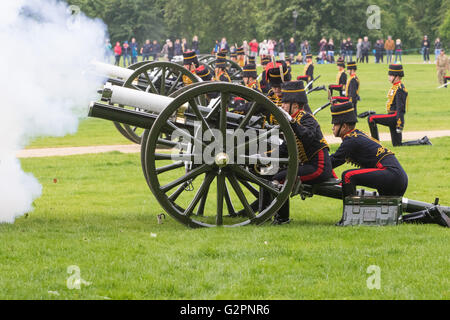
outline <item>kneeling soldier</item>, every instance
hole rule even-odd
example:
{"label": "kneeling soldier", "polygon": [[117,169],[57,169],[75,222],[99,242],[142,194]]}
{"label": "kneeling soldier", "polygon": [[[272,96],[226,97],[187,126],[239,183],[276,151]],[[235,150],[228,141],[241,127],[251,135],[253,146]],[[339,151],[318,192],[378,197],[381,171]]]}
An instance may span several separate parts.
{"label": "kneeling soldier", "polygon": [[[285,116],[291,124],[292,129],[295,133],[300,162],[298,172],[298,176],[303,183],[312,184],[319,184],[332,178],[332,171],[331,162],[329,154],[329,147],[321,131],[320,126],[314,116],[304,110],[302,107],[307,104],[307,100],[305,90],[302,81],[285,82],[282,86],[282,110]],[[289,199],[274,217],[273,224],[284,224],[290,222],[289,215]],[[275,184],[283,183],[286,178],[287,171],[283,170],[276,174],[272,179]],[[286,146],[283,144],[280,148],[280,157],[288,157]]]}
{"label": "kneeling soldier", "polygon": [[338,72],[338,73],[336,81],[337,85],[330,85],[329,88],[330,92],[331,90],[331,95],[333,95],[333,91],[335,90],[339,92],[339,96],[345,96],[345,89],[347,82],[347,75],[345,71],[345,61],[343,58],[339,58],[337,62]]}
{"label": "kneeling soldier", "polygon": [[402,82],[402,78],[404,77],[404,73],[402,65],[389,65],[389,80],[392,84],[392,86],[388,93],[387,112],[389,114],[377,115],[372,115],[368,117],[368,121],[372,137],[379,140],[379,134],[377,124],[380,124],[389,127],[393,146],[431,145],[431,143],[426,136],[419,140],[406,142],[402,143],[402,133],[405,123],[404,116],[406,112],[408,97],[408,92]]}
{"label": "kneeling soldier", "polygon": [[[361,168],[345,171],[342,175],[342,186],[343,200],[348,196],[356,195],[356,186],[363,186],[376,189],[381,196],[396,196],[401,197],[405,194],[408,184],[408,178],[406,173],[393,153],[388,149],[382,146],[380,142],[370,137],[365,133],[355,128],[357,121],[352,103],[346,101],[345,103],[335,104],[331,107],[333,130],[334,135],[342,139],[342,143],[336,152],[330,156],[333,169],[340,166],[346,162],[351,163]],[[420,212],[403,216],[403,222],[416,223],[437,223],[444,226],[450,226],[450,219],[437,207]]]}

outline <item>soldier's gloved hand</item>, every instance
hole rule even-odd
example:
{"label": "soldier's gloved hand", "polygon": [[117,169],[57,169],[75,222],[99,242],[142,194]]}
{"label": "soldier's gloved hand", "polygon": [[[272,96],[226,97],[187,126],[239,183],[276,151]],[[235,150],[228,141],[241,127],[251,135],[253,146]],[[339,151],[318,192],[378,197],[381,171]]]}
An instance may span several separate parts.
{"label": "soldier's gloved hand", "polygon": [[293,118],[289,115],[289,113],[284,110],[280,108],[280,110],[283,114],[284,116],[288,121],[289,122],[293,122]]}
{"label": "soldier's gloved hand", "polygon": [[399,134],[401,134],[403,130],[403,128],[397,127],[396,132]]}

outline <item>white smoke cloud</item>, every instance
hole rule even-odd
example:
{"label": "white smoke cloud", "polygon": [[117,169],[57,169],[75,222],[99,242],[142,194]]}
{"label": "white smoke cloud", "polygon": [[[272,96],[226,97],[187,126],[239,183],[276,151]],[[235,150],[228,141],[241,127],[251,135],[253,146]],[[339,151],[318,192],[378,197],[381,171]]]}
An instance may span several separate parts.
{"label": "white smoke cloud", "polygon": [[1,0],[0,5],[0,42],[2,46],[0,53],[0,100],[0,223],[13,223],[16,218],[32,210],[33,201],[41,195],[42,187],[32,175],[24,172],[15,156],[17,152],[22,149],[34,138],[40,136],[62,136],[76,132],[80,118],[86,116],[88,103],[95,98],[97,88],[101,87],[101,80],[90,76],[88,72],[91,60],[103,60],[106,31],[105,25],[100,20],[92,20],[81,14],[72,16],[67,4],[61,1],[51,0]]}

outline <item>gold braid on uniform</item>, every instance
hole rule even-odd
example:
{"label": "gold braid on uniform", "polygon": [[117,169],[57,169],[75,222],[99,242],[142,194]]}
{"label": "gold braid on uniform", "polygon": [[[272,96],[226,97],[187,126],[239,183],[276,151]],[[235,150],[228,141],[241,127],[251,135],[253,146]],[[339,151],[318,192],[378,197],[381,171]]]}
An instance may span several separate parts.
{"label": "gold braid on uniform", "polygon": [[390,90],[388,92],[388,96],[387,94],[388,99],[386,107],[388,113],[391,113],[391,109],[393,101],[399,88],[401,83],[399,83],[397,84],[392,86]]}

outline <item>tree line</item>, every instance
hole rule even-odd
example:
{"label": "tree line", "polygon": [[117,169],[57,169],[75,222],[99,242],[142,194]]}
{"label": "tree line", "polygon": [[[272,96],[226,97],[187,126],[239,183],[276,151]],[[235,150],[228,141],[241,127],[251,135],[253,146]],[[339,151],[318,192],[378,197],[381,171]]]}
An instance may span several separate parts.
{"label": "tree line", "polygon": [[[134,37],[142,44],[146,39],[163,41],[168,38],[184,38],[191,39],[196,34],[200,40],[200,48],[202,52],[210,52],[216,40],[226,37],[229,43],[241,44],[243,40],[284,39],[295,38],[297,43],[303,40],[309,40],[315,48],[322,37],[333,38],[336,44],[345,38],[350,37],[354,40],[367,35],[371,40],[385,38],[389,35],[402,39],[405,48],[418,48],[425,34],[432,41],[438,36],[445,45],[450,41],[450,0],[348,0],[344,1],[334,0],[222,0],[68,0],[70,4],[77,5],[89,16],[102,19],[107,25],[111,42],[128,40]],[[371,15],[367,10],[372,4],[380,7],[380,29],[369,29],[366,24]],[[295,20],[294,10],[298,16]]]}

